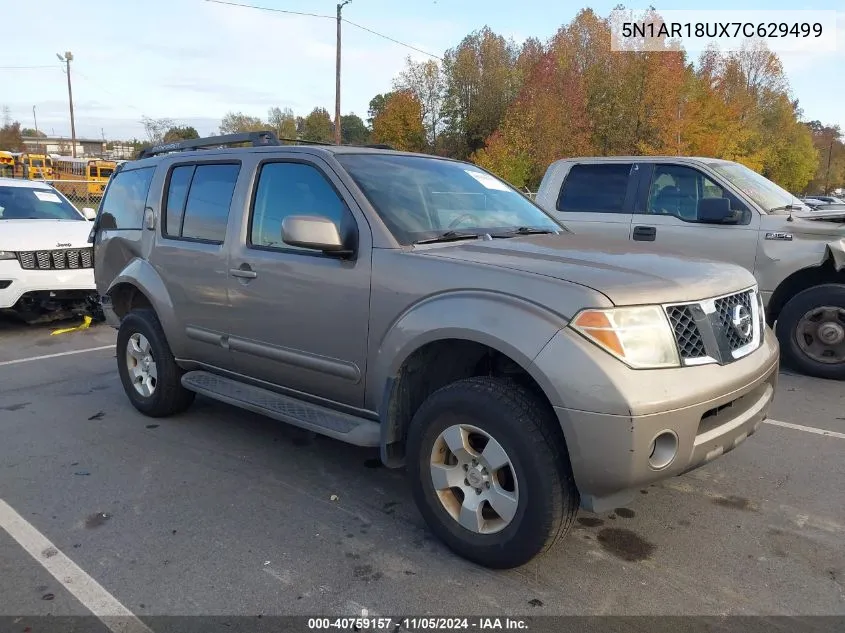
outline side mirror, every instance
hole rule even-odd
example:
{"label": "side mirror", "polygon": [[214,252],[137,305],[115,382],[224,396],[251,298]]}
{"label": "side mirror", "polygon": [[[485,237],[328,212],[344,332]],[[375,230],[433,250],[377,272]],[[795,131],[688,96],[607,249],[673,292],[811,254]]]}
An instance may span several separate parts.
{"label": "side mirror", "polygon": [[702,223],[717,224],[732,223],[737,221],[736,215],[731,209],[730,204],[730,200],[726,198],[703,198],[698,201],[697,210],[697,220]]}
{"label": "side mirror", "polygon": [[344,244],[336,224],[328,218],[320,216],[313,216],[302,215],[298,216],[287,216],[282,223],[282,239],[284,243],[294,246],[331,253],[342,254],[351,252]]}
{"label": "side mirror", "polygon": [[97,213],[95,209],[88,207],[82,208],[82,212],[85,218],[90,221],[95,220]]}

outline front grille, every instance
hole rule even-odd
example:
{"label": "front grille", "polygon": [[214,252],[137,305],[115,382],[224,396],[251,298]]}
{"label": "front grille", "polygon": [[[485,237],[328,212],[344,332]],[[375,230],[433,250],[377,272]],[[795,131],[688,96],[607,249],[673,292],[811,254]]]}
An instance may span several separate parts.
{"label": "front grille", "polygon": [[[715,306],[723,335],[726,337],[731,350],[737,350],[753,341],[753,329],[752,292],[748,291],[715,300]],[[744,307],[749,325],[748,335],[744,335],[739,327],[735,327],[733,323],[736,309],[740,306]]]}
{"label": "front grille", "polygon": [[682,359],[692,359],[706,356],[705,346],[699,329],[692,315],[689,307],[685,305],[667,307],[667,315],[672,326],[680,355]]}
{"label": "front grille", "polygon": [[703,301],[665,306],[666,315],[672,328],[680,358],[685,365],[715,362],[727,364],[750,353],[759,347],[762,336],[756,288],[738,293]]}
{"label": "front grille", "polygon": [[90,247],[82,249],[65,249],[42,251],[21,252],[17,253],[18,260],[22,268],[28,270],[55,270],[89,268],[93,268],[93,251]]}

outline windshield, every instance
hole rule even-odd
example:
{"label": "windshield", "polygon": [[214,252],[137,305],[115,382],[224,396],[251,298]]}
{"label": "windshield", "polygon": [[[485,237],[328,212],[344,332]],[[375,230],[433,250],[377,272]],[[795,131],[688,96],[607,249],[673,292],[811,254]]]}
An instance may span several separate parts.
{"label": "windshield", "polygon": [[565,230],[541,210],[509,185],[470,164],[416,156],[380,154],[339,154],[335,156],[364,193],[381,218],[399,242],[406,245],[420,240],[438,237],[449,231],[474,234],[511,231],[522,227],[552,231]]}
{"label": "windshield", "polygon": [[780,208],[789,205],[793,205],[797,207],[807,207],[804,203],[787,191],[750,168],[738,163],[713,162],[708,165],[755,202],[766,211]]}
{"label": "windshield", "polygon": [[34,167],[43,167],[44,163],[42,159],[31,159],[31,165]]}
{"label": "windshield", "polygon": [[113,168],[100,168],[99,171],[99,176],[102,178],[106,178],[110,177],[113,172]]}
{"label": "windshield", "polygon": [[68,201],[50,189],[38,189],[26,187],[10,186],[0,186],[0,220],[34,219],[67,220],[77,220],[84,221],[85,219]]}

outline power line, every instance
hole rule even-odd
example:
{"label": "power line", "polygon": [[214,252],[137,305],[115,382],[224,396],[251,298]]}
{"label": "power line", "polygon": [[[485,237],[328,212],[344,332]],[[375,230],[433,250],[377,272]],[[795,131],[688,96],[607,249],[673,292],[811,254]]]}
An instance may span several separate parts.
{"label": "power line", "polygon": [[320,18],[335,19],[335,16],[289,10],[265,7],[251,5],[221,0],[204,0],[207,2],[218,4],[265,11],[288,14]]}
{"label": "power line", "polygon": [[[258,6],[221,0],[203,0],[207,2],[243,8],[272,12],[336,20],[336,16],[303,12],[281,9]],[[409,49],[442,61],[442,57],[416,47],[374,30],[341,17],[343,22],[360,29]]]}
{"label": "power line", "polygon": [[431,53],[395,39],[389,36],[380,33],[344,18],[341,19],[352,26],[353,26],[390,41],[402,46],[442,61],[442,57]]}
{"label": "power line", "polygon": [[56,64],[52,64],[50,65],[43,65],[21,66],[0,66],[0,70],[19,70],[42,69],[51,69],[62,68]]}

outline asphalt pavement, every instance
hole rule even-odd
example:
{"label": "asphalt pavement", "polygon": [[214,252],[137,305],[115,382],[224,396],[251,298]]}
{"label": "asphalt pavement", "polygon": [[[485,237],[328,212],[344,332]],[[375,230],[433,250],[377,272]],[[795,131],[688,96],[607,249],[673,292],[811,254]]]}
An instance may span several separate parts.
{"label": "asphalt pavement", "polygon": [[0,320],[0,616],[85,615],[93,603],[136,617],[199,615],[235,616],[396,614],[483,615],[845,615],[845,389],[842,384],[783,373],[769,424],[731,453],[695,472],[642,489],[628,506],[600,515],[581,512],[570,535],[551,552],[514,571],[489,571],[454,556],[429,533],[413,503],[403,472],[380,468],[376,452],[309,435],[272,420],[202,398],[183,416],[153,420],[136,412],[125,397],[116,372],[113,329],[103,326],[52,336],[53,326],[27,327]]}

